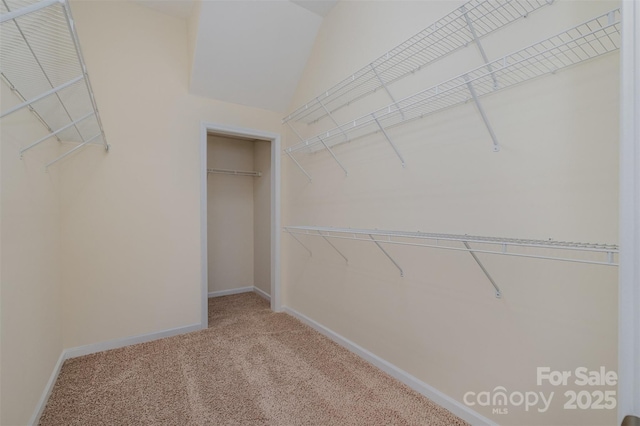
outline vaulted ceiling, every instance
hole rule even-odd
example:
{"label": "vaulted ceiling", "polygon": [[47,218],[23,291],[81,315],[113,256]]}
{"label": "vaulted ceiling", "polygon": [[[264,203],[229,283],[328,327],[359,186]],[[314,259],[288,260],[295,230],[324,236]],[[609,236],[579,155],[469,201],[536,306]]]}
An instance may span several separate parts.
{"label": "vaulted ceiling", "polygon": [[287,110],[310,53],[322,20],[338,0],[238,0],[218,1],[204,0],[199,3],[193,0],[133,0],[142,5],[187,20],[190,26],[191,62],[190,88],[191,93],[233,103],[282,112]]}

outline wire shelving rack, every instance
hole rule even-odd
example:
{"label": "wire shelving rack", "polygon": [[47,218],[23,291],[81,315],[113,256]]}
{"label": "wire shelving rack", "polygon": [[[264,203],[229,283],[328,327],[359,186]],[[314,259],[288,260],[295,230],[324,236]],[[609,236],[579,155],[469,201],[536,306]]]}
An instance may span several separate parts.
{"label": "wire shelving rack", "polygon": [[312,255],[311,251],[296,235],[304,235],[322,237],[348,263],[347,257],[330,240],[340,240],[363,241],[375,244],[394,265],[399,271],[400,275],[404,277],[404,272],[400,265],[385,249],[385,245],[399,245],[468,252],[481,269],[494,288],[496,297],[501,298],[502,292],[481,261],[476,255],[477,253],[560,261],[606,266],[618,266],[617,258],[620,250],[617,245],[596,243],[585,243],[545,240],[487,237],[464,235],[387,230],[342,228],[311,226],[286,226],[282,229],[289,234]]}
{"label": "wire shelving rack", "polygon": [[283,119],[283,123],[298,122],[310,124],[330,115],[341,108],[382,89],[386,91],[392,101],[396,102],[387,87],[393,83],[452,53],[461,48],[476,42],[485,61],[488,62],[479,40],[483,37],[545,6],[551,4],[553,0],[471,0],[453,11],[359,70],[298,108]]}
{"label": "wire shelving rack", "polygon": [[[615,9],[554,36],[474,69],[470,71],[341,125],[323,133],[302,141],[285,149],[285,153],[293,158],[292,154],[300,152],[313,152],[326,148],[341,166],[346,171],[331,149],[332,146],[350,141],[381,131],[404,165],[404,159],[385,130],[467,102],[471,100],[475,102],[493,140],[494,150],[499,150],[499,143],[478,98],[531,80],[618,50],[620,46],[620,9]],[[296,160],[295,162],[309,178],[309,176]]]}
{"label": "wire shelving rack", "polygon": [[20,152],[21,156],[31,149],[52,138],[62,141],[79,143],[75,147],[46,164],[47,168],[71,154],[90,144],[101,144],[105,150],[109,149],[83,57],[69,6],[67,0],[44,0],[37,2],[26,0],[1,0],[0,5],[0,34],[2,41],[0,45],[0,76],[22,102],[0,114],[0,119],[26,108],[44,125],[48,132],[47,136],[22,146]]}

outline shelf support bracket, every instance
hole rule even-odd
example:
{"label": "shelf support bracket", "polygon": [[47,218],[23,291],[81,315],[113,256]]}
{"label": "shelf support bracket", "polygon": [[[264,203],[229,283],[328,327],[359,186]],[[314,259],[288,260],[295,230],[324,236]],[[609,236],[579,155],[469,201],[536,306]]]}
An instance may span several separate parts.
{"label": "shelf support bracket", "polygon": [[346,256],[341,252],[338,249],[324,234],[322,234],[320,230],[317,230],[318,234],[338,253],[345,261],[348,265],[348,260]]}
{"label": "shelf support bracket", "polygon": [[304,174],[308,179],[310,183],[311,181],[312,183],[312,178],[293,156],[288,150],[284,150],[284,151],[294,163]]}
{"label": "shelf support bracket", "polygon": [[300,140],[302,143],[303,139],[301,136],[289,121],[286,122],[287,125]]}
{"label": "shelf support bracket", "polygon": [[[25,97],[21,93],[1,71],[0,76],[5,83],[9,86],[10,90],[23,102],[27,101]],[[47,130],[51,133],[53,132],[53,129],[46,123],[42,117],[33,107],[29,106],[28,108],[31,113],[36,117]],[[56,135],[56,139],[61,143],[61,139]]]}
{"label": "shelf support bracket", "polygon": [[329,117],[345,137],[346,141],[349,141],[349,137],[348,136],[340,126],[340,125],[323,103],[319,98],[316,98],[317,101]]}
{"label": "shelf support bracket", "polygon": [[318,137],[318,138],[324,146],[327,149],[334,159],[343,170],[345,172],[345,176],[348,176],[348,172],[347,170],[338,159],[333,151],[324,141],[322,138]]}
{"label": "shelf support bracket", "polygon": [[486,114],[481,104],[474,88],[467,74],[463,75],[470,93],[483,120],[486,127],[493,141],[493,151],[497,153],[500,149],[500,146],[496,136],[493,130]]}
{"label": "shelf support bracket", "polygon": [[395,266],[399,271],[401,277],[404,277],[404,273],[402,269],[398,264],[389,254],[380,244],[371,234],[368,234],[371,239],[377,246],[386,256]]}
{"label": "shelf support bracket", "polygon": [[467,25],[474,40],[475,44],[476,44],[485,64],[487,65],[487,68],[491,74],[494,85],[494,89],[498,89],[499,85],[497,79],[482,45],[473,25],[469,17],[466,9],[464,5],[460,7],[463,12]]}
{"label": "shelf support bracket", "polygon": [[11,108],[5,112],[0,115],[0,118],[2,118],[32,104],[44,98],[56,93],[61,90],[70,86],[76,83],[84,78],[84,74],[69,81],[47,91],[29,100],[23,102]]}
{"label": "shelf support bracket", "polygon": [[497,299],[503,297],[501,291],[495,282],[476,255],[474,251],[473,252],[468,243],[469,242],[463,241],[463,243],[475,261],[493,286],[495,290],[495,295]]}
{"label": "shelf support bracket", "polygon": [[395,98],[390,91],[388,87],[381,77],[376,69],[373,64],[369,64],[374,73],[377,78],[389,97],[400,113],[403,119],[405,119],[405,117],[404,113],[400,108]]}
{"label": "shelf support bracket", "polygon": [[403,168],[406,166],[405,161],[403,157],[399,151],[397,147],[391,139],[384,128],[381,124],[377,117],[373,114],[372,113],[372,117],[387,140],[392,147],[396,154],[400,160]]}
{"label": "shelf support bracket", "polygon": [[312,256],[312,254],[311,250],[306,247],[293,233],[286,228],[284,228],[286,232],[302,246],[309,254],[309,256]]}
{"label": "shelf support bracket", "polygon": [[31,149],[52,137],[56,136],[61,132],[71,127],[75,126],[82,121],[86,119],[95,115],[95,112],[92,112],[62,127],[57,130],[52,132],[33,143],[20,150],[19,153],[21,157],[27,151]]}
{"label": "shelf support bracket", "polygon": [[22,16],[39,10],[60,2],[57,0],[43,0],[29,6],[24,7],[18,10],[6,13],[0,16],[0,24],[10,20],[14,20]]}
{"label": "shelf support bracket", "polygon": [[81,149],[99,137],[102,136],[102,133],[98,133],[98,134],[92,137],[73,148],[73,149],[69,150],[55,159],[50,162],[46,164],[45,169],[47,169],[52,165],[60,161],[75,152]]}

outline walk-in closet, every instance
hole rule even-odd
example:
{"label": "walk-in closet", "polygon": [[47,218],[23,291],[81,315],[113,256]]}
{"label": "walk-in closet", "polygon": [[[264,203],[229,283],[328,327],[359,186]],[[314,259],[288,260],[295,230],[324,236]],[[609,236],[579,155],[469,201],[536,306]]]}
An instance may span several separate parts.
{"label": "walk-in closet", "polygon": [[267,425],[271,426],[486,425],[640,426],[640,4],[639,0],[0,0],[0,425]]}
{"label": "walk-in closet", "polygon": [[271,258],[271,141],[210,133],[207,136],[207,240],[208,262],[208,297],[251,291],[255,291],[265,297],[270,296]]}

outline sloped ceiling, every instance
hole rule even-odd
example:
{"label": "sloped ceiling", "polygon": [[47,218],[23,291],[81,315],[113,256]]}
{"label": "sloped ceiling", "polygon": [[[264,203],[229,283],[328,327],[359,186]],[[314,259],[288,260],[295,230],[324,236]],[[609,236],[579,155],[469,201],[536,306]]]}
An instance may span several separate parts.
{"label": "sloped ceiling", "polygon": [[132,0],[140,5],[189,21],[189,53],[191,61],[190,93],[234,103],[281,112],[286,112],[310,53],[323,18],[339,0],[200,0]]}

